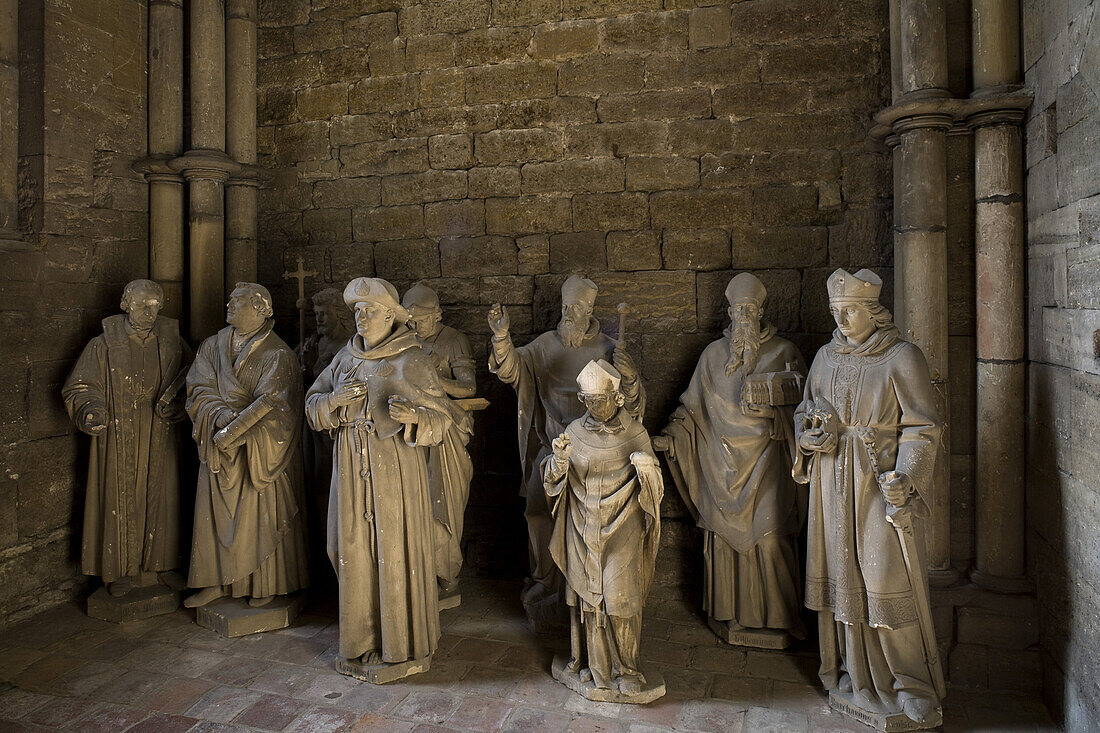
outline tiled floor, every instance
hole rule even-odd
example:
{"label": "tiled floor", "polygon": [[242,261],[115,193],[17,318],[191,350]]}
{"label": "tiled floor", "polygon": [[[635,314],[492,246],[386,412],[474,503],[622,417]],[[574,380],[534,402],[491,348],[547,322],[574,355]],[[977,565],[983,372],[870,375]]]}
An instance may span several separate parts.
{"label": "tiled floor", "polygon": [[[544,731],[654,733],[661,731],[800,731],[870,731],[829,710],[816,681],[813,649],[782,653],[737,650],[720,644],[695,610],[674,602],[651,603],[647,610],[642,656],[664,675],[669,693],[655,704],[637,706],[587,702],[553,680],[548,671],[556,642],[530,633],[517,601],[518,584],[464,579],[462,607],[443,612],[444,636],[429,673],[380,687],[341,676],[332,669],[338,630],[333,618],[315,603],[291,629],[231,640],[196,625],[189,611],[118,625],[89,619],[76,605],[53,609],[0,634],[0,731],[63,730],[173,733],[177,731],[366,731],[392,733],[448,731]],[[945,731],[1056,731],[1040,703],[1019,697],[952,689],[947,702]]]}

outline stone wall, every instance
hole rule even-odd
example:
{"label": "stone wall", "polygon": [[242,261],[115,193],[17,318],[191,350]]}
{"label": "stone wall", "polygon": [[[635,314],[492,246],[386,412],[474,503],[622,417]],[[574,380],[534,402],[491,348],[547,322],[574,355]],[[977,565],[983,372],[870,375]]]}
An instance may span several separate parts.
{"label": "stone wall", "polygon": [[[416,3],[398,0],[261,0],[259,133],[261,161],[271,174],[261,195],[260,280],[274,287],[283,333],[294,334],[294,290],[280,276],[303,256],[306,268],[324,274],[307,285],[311,291],[365,274],[387,278],[402,290],[421,279],[440,291],[447,322],[471,333],[481,359],[488,334],[484,313],[494,301],[509,306],[517,344],[556,324],[558,287],[568,272],[583,271],[602,287],[596,314],[614,335],[616,303],[630,302],[629,339],[650,395],[647,426],[662,426],[703,348],[724,326],[723,288],[734,270],[753,269],[770,288],[767,316],[811,357],[832,327],[825,303],[824,280],[835,267],[872,266],[891,278],[889,153],[867,142],[871,116],[888,100],[886,4],[877,0],[755,0],[735,3],[683,0],[456,0]],[[473,454],[478,471],[468,522],[472,564],[524,566],[514,437],[514,397],[481,367],[479,384],[494,405],[480,419]],[[668,551],[661,558],[679,579],[699,561]],[[669,547],[695,547],[685,527],[666,522]],[[671,498],[665,516],[683,516]]]}
{"label": "stone wall", "polygon": [[145,184],[128,166],[145,153],[146,6],[141,0],[118,0],[107,4],[94,0],[19,0],[20,83],[19,150],[22,243],[0,248],[0,399],[0,623],[73,596],[82,579],[77,565],[87,443],[68,423],[58,390],[82,346],[98,331],[101,318],[117,311],[123,283],[147,273],[147,201]]}
{"label": "stone wall", "polygon": [[1100,710],[1100,550],[1097,528],[1100,523],[1100,147],[1100,4],[1090,0],[1023,3],[1025,79],[1036,95],[1026,127],[1030,373],[1029,440],[1029,556],[1041,606],[1041,641],[1046,654],[1044,686],[1051,711],[1064,714],[1067,730],[1094,730]]}

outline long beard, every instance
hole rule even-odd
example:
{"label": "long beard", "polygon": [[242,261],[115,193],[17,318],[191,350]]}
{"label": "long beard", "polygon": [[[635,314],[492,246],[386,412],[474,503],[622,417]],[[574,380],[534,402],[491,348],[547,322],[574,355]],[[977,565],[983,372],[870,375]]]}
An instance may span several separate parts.
{"label": "long beard", "polygon": [[582,323],[572,319],[562,318],[559,322],[557,329],[564,345],[569,348],[577,348],[581,345],[587,333],[588,327],[587,321]]}
{"label": "long beard", "polygon": [[742,321],[735,324],[730,341],[730,356],[725,369],[727,376],[734,376],[739,373],[749,374],[754,371],[757,365],[762,337],[762,332],[758,324],[751,321]]}

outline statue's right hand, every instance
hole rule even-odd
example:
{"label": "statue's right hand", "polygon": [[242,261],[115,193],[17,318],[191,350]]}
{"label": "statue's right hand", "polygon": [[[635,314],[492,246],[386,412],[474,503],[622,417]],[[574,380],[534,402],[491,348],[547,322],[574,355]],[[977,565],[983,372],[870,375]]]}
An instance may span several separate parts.
{"label": "statue's right hand", "polygon": [[836,436],[828,432],[821,428],[810,428],[802,433],[798,438],[799,445],[802,449],[809,452],[826,453],[832,452],[835,448],[836,442]]}
{"label": "statue's right hand", "polygon": [[564,467],[568,465],[569,459],[572,449],[571,442],[568,436],[563,433],[553,440],[552,445],[553,454],[555,462],[559,467]]}
{"label": "statue's right hand", "polygon": [[502,338],[508,335],[510,324],[510,319],[506,308],[499,303],[492,305],[488,313],[488,323],[494,335]]}
{"label": "statue's right hand", "polygon": [[345,382],[332,393],[334,402],[340,406],[346,406],[365,398],[367,394],[367,382],[360,380]]}
{"label": "statue's right hand", "polygon": [[108,417],[105,411],[98,409],[94,409],[85,416],[84,421],[83,430],[87,433],[93,435],[98,435],[104,432],[108,426]]}

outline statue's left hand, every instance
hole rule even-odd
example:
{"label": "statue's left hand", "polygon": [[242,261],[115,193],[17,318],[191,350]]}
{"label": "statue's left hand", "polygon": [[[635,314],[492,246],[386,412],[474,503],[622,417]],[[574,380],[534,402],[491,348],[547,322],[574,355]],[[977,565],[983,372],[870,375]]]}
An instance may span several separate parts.
{"label": "statue's left hand", "polygon": [[388,406],[390,417],[400,423],[405,424],[416,424],[418,421],[417,409],[406,399],[398,396],[392,396],[388,402]]}
{"label": "statue's left hand", "polygon": [[635,382],[638,378],[638,370],[633,360],[627,352],[624,344],[620,342],[615,348],[612,357],[613,361],[613,365],[621,374],[623,381],[630,382]]}
{"label": "statue's left hand", "polygon": [[757,405],[745,402],[741,402],[741,409],[742,413],[747,416],[765,419],[775,417],[775,408],[767,405]]}
{"label": "statue's left hand", "polygon": [[906,504],[913,492],[913,481],[907,474],[894,471],[889,471],[879,476],[879,484],[886,501],[896,507],[900,507]]}

